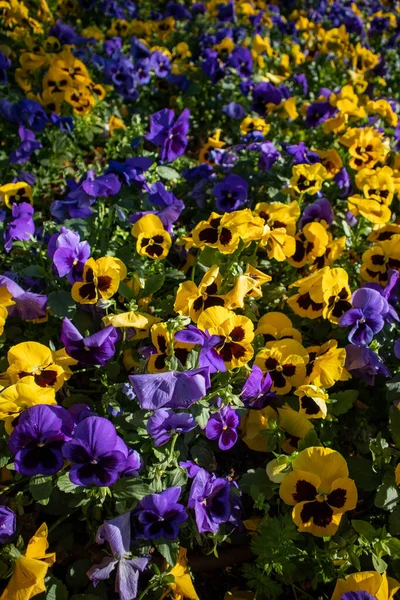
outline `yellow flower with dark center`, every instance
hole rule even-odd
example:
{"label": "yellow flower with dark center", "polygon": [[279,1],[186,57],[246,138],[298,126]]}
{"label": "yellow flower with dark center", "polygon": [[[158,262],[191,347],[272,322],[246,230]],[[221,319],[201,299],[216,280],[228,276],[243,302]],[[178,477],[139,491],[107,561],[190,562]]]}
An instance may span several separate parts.
{"label": "yellow flower with dark center", "polygon": [[271,229],[268,225],[264,225],[264,233],[259,247],[266,250],[269,258],[273,258],[279,262],[285,261],[289,257],[294,255],[296,248],[296,243],[295,238],[288,234],[284,227]]}
{"label": "yellow flower with dark center", "polygon": [[328,244],[326,247],[324,254],[315,258],[314,260],[310,260],[309,265],[310,271],[317,269],[321,269],[327,266],[332,267],[337,259],[341,256],[346,247],[346,236],[342,236],[338,239],[334,239],[331,233],[327,230],[328,240]]}
{"label": "yellow flower with dark center", "polygon": [[[162,600],[167,597],[171,597],[174,600],[182,600],[186,599],[193,600],[200,600],[194,588],[187,563],[187,549],[180,547],[177,562],[167,574],[174,576],[174,581],[168,584],[168,588],[162,595],[160,600]],[[165,564],[165,569],[167,569],[169,565]]]}
{"label": "yellow flower with dark center", "polygon": [[169,233],[165,230],[159,217],[153,214],[147,214],[140,218],[132,227],[131,234],[137,238],[136,251],[142,256],[150,258],[154,260],[159,260],[163,259],[167,256],[172,243]]}
{"label": "yellow flower with dark center", "polygon": [[33,204],[32,197],[32,190],[31,186],[24,182],[18,182],[6,184],[0,187],[0,199],[5,203],[7,207],[11,209],[14,204],[19,204],[23,202]]}
{"label": "yellow flower with dark center", "polygon": [[297,201],[295,200],[287,204],[279,202],[271,202],[273,203],[262,202],[255,205],[254,214],[264,219],[265,223],[269,226],[271,230],[284,228],[289,236],[294,236],[296,232],[296,225],[300,215],[300,207]]}
{"label": "yellow flower with dark center", "polygon": [[379,162],[385,162],[388,153],[390,149],[387,140],[383,140],[383,134],[379,132],[373,127],[368,127],[361,129],[352,129],[338,140],[349,148],[349,153],[351,157],[349,163],[350,167],[355,170],[360,170],[366,167],[373,168]]}
{"label": "yellow flower with dark center", "polygon": [[8,386],[0,391],[0,419],[6,422],[6,431],[10,434],[12,430],[12,423],[22,411],[32,406],[39,404],[56,404],[55,393],[55,388],[45,388],[41,387],[35,383],[34,377],[26,376],[18,383]]}
{"label": "yellow flower with dark center", "polygon": [[260,433],[271,428],[272,421],[278,421],[278,414],[272,407],[267,406],[259,410],[249,410],[246,416],[241,419],[240,429],[243,433],[243,442],[252,450],[263,452],[268,452],[269,450],[268,437]]}
{"label": "yellow flower with dark center", "polygon": [[390,219],[391,215],[391,211],[389,207],[393,199],[395,191],[395,183],[392,168],[385,166],[382,168],[376,168],[375,170],[367,168],[362,169],[356,176],[356,183],[359,189],[363,191],[364,197],[360,195],[354,195],[348,198],[348,203],[349,209],[356,217],[360,214],[372,223],[379,224],[387,223]]}
{"label": "yellow flower with dark center", "polygon": [[52,65],[49,70],[49,74],[52,78],[58,73],[66,77],[70,85],[85,84],[90,80],[90,76],[86,67],[83,62],[76,58],[68,48],[59,53],[52,62]]}
{"label": "yellow flower with dark center", "polygon": [[253,118],[249,116],[244,118],[240,124],[240,132],[244,135],[251,133],[255,131],[260,131],[264,136],[268,133],[270,129],[270,125],[266,123],[264,119],[260,117]]}
{"label": "yellow flower with dark center", "polygon": [[213,306],[225,306],[224,296],[218,295],[218,290],[221,284],[222,279],[219,273],[219,267],[215,265],[206,272],[198,286],[192,281],[185,281],[179,285],[175,300],[174,309],[178,314],[185,316],[189,316],[196,323],[202,311]]}
{"label": "yellow flower with dark center", "polygon": [[341,27],[336,28],[336,27],[329,30],[328,31],[324,30],[320,32],[319,37],[321,40],[320,50],[324,53],[329,54],[333,53],[336,56],[341,56],[346,53],[349,46],[349,35],[344,25],[339,26]]}
{"label": "yellow flower with dark center", "polygon": [[353,85],[347,85],[342,88],[339,94],[332,94],[329,100],[331,104],[337,108],[341,113],[349,117],[365,118],[366,114],[365,109],[361,106],[359,106],[359,96],[355,91]]}
{"label": "yellow flower with dark center", "polygon": [[324,273],[322,282],[323,290],[324,307],[323,312],[323,317],[329,320],[333,323],[337,323],[342,315],[348,310],[352,309],[351,298],[351,291],[348,284],[348,273],[342,268],[337,268],[329,269]]}
{"label": "yellow flower with dark center", "polygon": [[267,103],[266,107],[268,114],[277,114],[280,118],[285,119],[295,120],[299,117],[296,105],[296,98],[293,96],[284,100],[278,105],[271,102]]}
{"label": "yellow flower with dark center", "polygon": [[358,73],[364,73],[372,69],[379,63],[380,57],[379,55],[374,53],[368,49],[364,47],[358,42],[356,46],[353,50],[352,57],[352,62],[354,70]]}
{"label": "yellow flower with dark center", "polygon": [[333,386],[337,381],[342,380],[344,373],[344,368],[346,357],[346,352],[345,348],[338,348],[338,342],[335,340],[330,340],[321,346],[312,346],[307,348],[310,358],[306,368],[306,372],[307,376],[306,381],[307,384],[312,384],[318,387],[328,388]]}
{"label": "yellow flower with dark center", "polygon": [[374,571],[366,571],[362,572],[357,572],[347,576],[346,579],[338,579],[332,596],[330,600],[341,600],[345,594],[352,592],[355,594],[364,590],[371,597],[377,600],[394,600],[396,593],[400,588],[400,583],[393,578],[387,576],[385,572],[381,574]]}
{"label": "yellow flower with dark center", "polygon": [[225,146],[226,142],[220,140],[220,138],[222,131],[221,129],[217,129],[213,136],[209,136],[207,142],[203,146],[200,151],[199,156],[199,161],[202,163],[207,163],[211,165],[214,164],[209,154],[211,150],[221,148]]}
{"label": "yellow flower with dark center", "polygon": [[111,137],[112,136],[113,136],[115,131],[119,130],[126,129],[126,126],[124,122],[119,118],[113,115],[109,117],[109,120],[108,125]]}
{"label": "yellow flower with dark center", "polygon": [[368,237],[368,241],[380,243],[384,241],[390,240],[394,235],[400,234],[400,224],[392,223],[378,227],[374,228]]}
{"label": "yellow flower with dark center", "polygon": [[193,345],[174,340],[169,332],[167,323],[157,323],[151,327],[151,337],[152,343],[156,349],[156,353],[150,355],[148,363],[148,371],[151,373],[164,372],[167,367],[166,360],[174,355],[184,367],[188,356],[188,355],[193,346]]}
{"label": "yellow flower with dark center", "polygon": [[358,496],[357,489],[353,480],[348,477],[349,473],[346,461],[339,453],[328,448],[318,447],[312,447],[301,451],[292,463],[293,471],[286,475],[280,486],[280,496],[286,504],[294,506],[292,514],[293,520],[300,532],[307,532],[319,537],[331,536],[336,533],[344,513],[355,508],[357,504]]}
{"label": "yellow flower with dark center", "polygon": [[234,223],[230,223],[230,227],[222,225],[223,217],[213,212],[207,221],[205,220],[199,222],[196,226],[192,233],[193,237],[193,245],[199,248],[203,248],[206,246],[217,248],[222,254],[231,254],[236,250],[239,244],[240,238]]}
{"label": "yellow flower with dark center", "polygon": [[314,164],[298,164],[293,166],[292,171],[292,176],[290,182],[289,189],[299,195],[306,193],[312,195],[318,192],[321,188],[323,183],[327,178],[328,174],[324,166],[320,163]]}
{"label": "yellow flower with dark center", "polygon": [[296,249],[294,254],[290,257],[288,257],[287,262],[297,268],[303,267],[308,261],[312,262],[319,257],[325,254],[329,239],[326,229],[318,222],[306,223],[301,232],[297,233],[295,237]]}
{"label": "yellow flower with dark center", "polygon": [[44,581],[49,567],[53,565],[56,559],[55,553],[46,553],[48,546],[47,538],[48,534],[47,524],[43,523],[30,540],[27,547],[24,555],[20,555],[16,561],[14,567],[14,572],[6,588],[1,596],[1,600],[29,600],[36,595],[46,591],[46,587]]}
{"label": "yellow flower with dark center", "polygon": [[282,408],[278,408],[279,420],[279,426],[289,435],[285,440],[281,442],[281,448],[285,453],[290,454],[297,450],[299,442],[304,439],[309,431],[314,428],[314,427],[310,420],[300,411],[295,410],[286,403],[285,403]]}
{"label": "yellow flower with dark center", "polygon": [[236,315],[234,312],[222,307],[216,306],[207,309],[203,311],[198,320],[197,325],[201,330],[206,331],[211,335],[218,335],[221,339],[220,343],[214,348],[224,361],[228,369],[238,368],[244,365],[253,357],[254,351],[252,346],[252,342],[254,337],[253,324],[250,319],[244,316]]}
{"label": "yellow flower with dark center", "polygon": [[71,292],[72,298],[77,302],[84,304],[94,304],[101,298],[106,300],[112,297],[117,291],[121,280],[125,278],[127,274],[126,266],[118,259],[114,257],[107,256],[96,260],[91,257],[85,264],[83,274],[83,282],[77,282],[73,284]]}
{"label": "yellow flower with dark center", "polygon": [[168,17],[160,21],[153,21],[152,26],[153,32],[159,36],[163,40],[167,38],[175,29],[175,21],[173,17]]}
{"label": "yellow flower with dark center", "polygon": [[269,344],[282,339],[293,339],[302,344],[302,337],[300,332],[294,328],[291,320],[284,313],[272,311],[267,313],[261,317],[258,323],[255,335],[262,335],[264,340],[264,345]]}
{"label": "yellow flower with dark center", "polygon": [[85,85],[80,84],[74,87],[67,87],[65,91],[65,101],[71,105],[75,113],[81,116],[88,114],[95,105],[95,100]]}
{"label": "yellow flower with dark center", "polygon": [[387,271],[391,269],[400,270],[400,234],[396,234],[389,239],[373,246],[365,252],[362,257],[361,275],[364,280],[378,283],[384,286],[387,282]]}
{"label": "yellow flower with dark center", "polygon": [[327,272],[328,266],[318,271],[289,285],[289,288],[295,287],[299,288],[298,293],[288,299],[287,302],[295,314],[305,318],[315,319],[322,315],[324,307],[324,301],[322,280],[324,275]]}
{"label": "yellow flower with dark center", "polygon": [[284,395],[289,393],[293,387],[297,387],[303,384],[306,376],[306,365],[309,359],[307,351],[298,341],[289,338],[273,342],[265,348],[261,349],[255,358],[255,364],[264,372],[268,372],[272,379],[272,391],[274,391],[279,395]]}
{"label": "yellow flower with dark center", "polygon": [[340,156],[336,150],[332,148],[325,151],[315,150],[321,160],[322,165],[324,166],[327,172],[327,178],[332,179],[340,170],[343,166],[342,160]]}
{"label": "yellow flower with dark center", "polygon": [[121,38],[127,37],[130,33],[130,28],[129,24],[126,20],[120,19],[115,19],[111,25],[111,26],[107,32],[107,36],[112,37],[120,36]]}
{"label": "yellow flower with dark center", "polygon": [[[325,418],[327,413],[327,408],[326,401],[329,397],[327,393],[322,388],[315,385],[306,384],[301,386],[294,392],[299,398],[299,411],[306,419]],[[311,362],[311,355],[310,360]]]}
{"label": "yellow flower with dark center", "polygon": [[[11,347],[7,355],[9,366],[5,374],[9,377],[11,383],[14,384],[25,378],[29,378],[27,383],[31,382],[31,378],[33,377],[35,384],[41,388],[52,388],[56,391],[61,388],[65,380],[69,378],[69,374],[61,365],[57,363],[51,350],[38,342],[31,341],[20,343]],[[76,364],[77,361],[69,357],[69,364]]]}

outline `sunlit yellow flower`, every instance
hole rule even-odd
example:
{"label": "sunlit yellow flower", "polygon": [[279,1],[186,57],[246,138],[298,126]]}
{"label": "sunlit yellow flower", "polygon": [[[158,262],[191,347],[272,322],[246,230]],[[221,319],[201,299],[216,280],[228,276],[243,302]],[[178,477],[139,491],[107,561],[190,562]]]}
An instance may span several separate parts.
{"label": "sunlit yellow flower", "polygon": [[23,202],[32,204],[32,190],[31,186],[24,182],[18,182],[6,184],[0,187],[0,197],[1,201],[5,203],[8,208],[12,208],[12,204],[19,204]]}
{"label": "sunlit yellow flower", "polygon": [[263,293],[260,286],[272,280],[270,276],[261,272],[250,265],[247,265],[246,272],[243,274],[237,277],[233,288],[225,295],[225,307],[233,310],[239,308],[244,308],[244,302],[246,297],[261,297]]}
{"label": "sunlit yellow flower", "polygon": [[243,135],[256,131],[260,131],[264,136],[268,133],[270,129],[270,125],[266,123],[264,119],[260,117],[253,118],[249,116],[244,118],[240,124],[240,130]]}
{"label": "sunlit yellow flower", "polygon": [[289,288],[295,287],[299,289],[297,294],[288,298],[287,303],[296,314],[302,317],[313,319],[317,318],[323,314],[324,304],[323,285],[322,283],[323,277],[327,270],[327,266],[325,268],[317,271],[311,275],[296,281],[289,285]]}
{"label": "sunlit yellow flower", "polygon": [[296,232],[296,225],[300,215],[300,207],[297,201],[295,200],[287,204],[279,202],[271,202],[273,203],[262,202],[255,205],[254,214],[264,219],[265,223],[269,226],[271,230],[284,228],[289,236],[294,236]]}
{"label": "sunlit yellow flower", "polygon": [[384,241],[390,240],[394,235],[400,234],[400,224],[390,223],[385,225],[374,228],[368,237],[368,241],[380,243]]}
{"label": "sunlit yellow flower", "polygon": [[[196,592],[191,579],[189,569],[187,565],[187,549],[180,547],[177,562],[167,574],[174,576],[174,581],[168,584],[168,590],[163,593],[161,600],[167,597],[171,597],[174,600],[182,600],[186,599],[193,600],[200,600]],[[168,564],[164,567],[168,568]]]}
{"label": "sunlit yellow flower", "polygon": [[314,385],[307,384],[301,386],[294,392],[299,398],[299,411],[303,414],[305,418],[311,419],[320,418],[325,418],[327,413],[327,408],[326,401],[329,397],[327,393],[321,388]]}
{"label": "sunlit yellow flower", "polygon": [[279,395],[284,395],[289,393],[293,387],[297,387],[303,384],[306,376],[306,365],[308,361],[308,354],[306,349],[297,341],[293,339],[288,338],[273,342],[266,347],[260,350],[255,358],[255,364],[264,372],[268,372],[272,379],[272,391],[274,391]]}
{"label": "sunlit yellow flower", "polygon": [[367,102],[367,110],[369,114],[379,114],[382,118],[386,120],[391,127],[396,127],[398,123],[398,116],[393,110],[390,104],[387,100],[379,99],[375,101],[371,100]]}
{"label": "sunlit yellow flower", "polygon": [[73,284],[71,292],[72,298],[77,302],[84,304],[94,304],[101,298],[105,300],[110,298],[117,292],[120,282],[127,276],[127,271],[125,266],[118,258],[107,256],[97,260],[90,258],[85,264],[83,274],[83,282],[77,282]]}
{"label": "sunlit yellow flower", "polygon": [[316,193],[321,189],[323,182],[327,179],[328,175],[324,166],[320,163],[314,164],[298,164],[293,166],[289,189],[300,195],[306,193],[311,195]]}
{"label": "sunlit yellow flower", "polygon": [[349,34],[347,33],[345,25],[342,25],[338,28],[333,28],[327,31],[325,30],[321,31],[319,36],[321,40],[320,50],[324,53],[329,54],[333,54],[336,56],[341,56],[346,53],[349,45]]}
{"label": "sunlit yellow flower", "polygon": [[335,149],[332,148],[325,151],[315,150],[321,160],[322,165],[324,166],[327,172],[327,177],[330,179],[334,177],[340,170],[343,166],[343,163],[339,154]]}
{"label": "sunlit yellow flower", "polygon": [[326,266],[333,267],[335,262],[342,254],[346,247],[346,236],[342,236],[338,239],[334,239],[331,233],[327,230],[328,239],[328,243],[325,250],[324,254],[317,257],[309,262],[309,267],[310,271],[317,269],[321,269]]}
{"label": "sunlit yellow flower", "polygon": [[297,268],[303,267],[307,261],[313,262],[319,257],[324,255],[329,242],[329,238],[326,230],[320,222],[312,222],[306,224],[300,232],[296,234],[295,238],[296,248],[295,253],[287,259],[288,263]]}
{"label": "sunlit yellow flower", "polygon": [[123,38],[126,37],[130,34],[130,28],[129,23],[125,20],[121,19],[117,19],[112,22],[110,29],[108,29],[107,34],[110,37],[114,37],[119,36]]}
{"label": "sunlit yellow flower", "polygon": [[338,381],[342,379],[346,356],[346,350],[343,348],[338,348],[338,342],[335,340],[330,340],[321,346],[311,346],[307,348],[310,357],[306,369],[307,374],[306,383],[321,387],[328,388],[332,386]]}
{"label": "sunlit yellow flower", "polygon": [[159,217],[153,214],[147,214],[140,218],[133,226],[131,232],[133,236],[137,238],[136,250],[141,255],[155,260],[159,260],[163,259],[167,256],[172,243],[169,233],[165,230]]}
{"label": "sunlit yellow flower", "polygon": [[126,126],[122,119],[119,118],[113,115],[109,117],[109,120],[108,125],[111,137],[114,133],[117,130],[126,129]]}
{"label": "sunlit yellow flower", "polygon": [[299,453],[292,464],[293,470],[283,480],[280,487],[280,496],[286,504],[294,506],[292,514],[293,520],[300,532],[307,532],[320,537],[330,536],[336,533],[344,513],[356,507],[358,498],[357,489],[353,480],[348,477],[349,473],[345,459],[337,452],[328,448],[318,447],[311,447]]}
{"label": "sunlit yellow flower", "polygon": [[268,437],[260,432],[270,429],[273,422],[278,420],[278,414],[272,407],[268,406],[259,410],[249,410],[246,416],[242,418],[240,428],[243,433],[243,442],[252,450],[263,452],[268,452],[269,450]]}
{"label": "sunlit yellow flower", "polygon": [[323,311],[323,317],[329,320],[333,323],[338,323],[340,318],[346,311],[351,309],[351,291],[348,284],[348,273],[342,268],[327,268],[324,272],[322,281],[324,306]]}
{"label": "sunlit yellow flower", "polygon": [[102,320],[105,326],[112,325],[117,328],[125,328],[129,329],[129,336],[127,336],[129,340],[137,339],[136,340],[148,338],[151,326],[160,321],[159,318],[146,313],[135,311],[130,311],[128,312],[120,313],[104,316]]}
{"label": "sunlit yellow flower", "polygon": [[366,117],[365,109],[361,106],[359,106],[359,96],[355,91],[353,85],[347,85],[342,88],[339,94],[332,94],[329,100],[331,104],[337,108],[342,114],[353,117],[362,118]]}
{"label": "sunlit yellow flower", "polygon": [[368,127],[360,129],[351,129],[343,136],[339,137],[340,142],[349,148],[349,153],[351,157],[349,162],[351,169],[360,170],[366,167],[373,168],[379,162],[385,162],[388,153],[390,149],[387,141],[383,139],[383,134],[379,132],[373,127]]}
{"label": "sunlit yellow flower", "polygon": [[293,339],[302,344],[302,337],[300,332],[294,328],[291,320],[284,313],[272,311],[267,313],[261,317],[258,323],[255,335],[263,335],[264,340],[264,344],[266,344],[283,339]]}
{"label": "sunlit yellow flower", "polygon": [[166,360],[174,355],[184,367],[189,352],[193,347],[193,345],[174,340],[169,331],[167,323],[157,323],[152,326],[151,331],[151,340],[156,350],[155,354],[151,354],[148,363],[148,369],[150,373],[164,372],[167,367]]}
{"label": "sunlit yellow flower", "polygon": [[341,600],[344,594],[351,592],[356,593],[360,591],[364,591],[377,600],[391,600],[395,598],[396,593],[400,587],[400,583],[391,577],[387,577],[386,573],[381,574],[374,571],[367,571],[363,572],[357,572],[347,576],[346,579],[338,579],[332,596],[330,600]]}
{"label": "sunlit yellow flower", "polygon": [[54,388],[44,388],[35,384],[34,377],[24,377],[22,381],[4,388],[0,392],[0,419],[6,421],[6,429],[9,434],[12,429],[12,421],[24,410],[32,406],[39,404],[56,404],[55,393]]}
{"label": "sunlit yellow flower", "polygon": [[389,239],[381,242],[373,246],[365,252],[362,257],[361,275],[364,280],[375,282],[385,285],[387,281],[387,271],[390,269],[400,270],[400,234],[396,234]]}
{"label": "sunlit yellow flower", "polygon": [[185,316],[189,316],[196,323],[202,311],[212,306],[225,306],[224,296],[218,295],[218,290],[221,284],[222,279],[219,273],[219,267],[215,265],[206,272],[198,286],[192,281],[185,281],[179,285],[175,300],[174,309],[177,313]]}
{"label": "sunlit yellow flower", "polygon": [[379,55],[375,54],[367,48],[360,46],[362,45],[358,42],[352,53],[352,62],[354,70],[359,73],[364,73],[374,68],[378,64],[380,59]]}

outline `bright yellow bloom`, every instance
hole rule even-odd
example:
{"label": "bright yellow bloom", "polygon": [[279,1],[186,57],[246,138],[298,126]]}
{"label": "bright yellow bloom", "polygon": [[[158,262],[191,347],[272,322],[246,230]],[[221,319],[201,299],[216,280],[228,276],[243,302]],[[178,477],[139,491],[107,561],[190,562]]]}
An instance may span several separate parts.
{"label": "bright yellow bloom", "polygon": [[292,321],[284,313],[272,311],[267,313],[260,318],[255,334],[256,335],[263,335],[265,345],[272,343],[275,341],[283,339],[293,339],[301,343],[302,339],[301,333],[293,327]]}
{"label": "bright yellow bloom", "polygon": [[351,158],[349,162],[351,168],[355,170],[360,170],[366,167],[373,168],[379,162],[385,162],[387,155],[390,150],[387,140],[383,139],[383,134],[379,132],[373,127],[368,127],[361,129],[356,129],[352,128],[346,132],[346,134],[339,139],[340,143],[348,147]]}
{"label": "bright yellow bloom", "polygon": [[313,262],[319,257],[324,255],[329,242],[329,238],[326,230],[320,222],[312,222],[306,224],[300,232],[295,237],[296,249],[294,254],[288,258],[288,263],[297,268],[303,267],[307,261]]}
{"label": "bright yellow bloom", "polygon": [[295,200],[287,204],[279,202],[273,202],[271,203],[263,202],[256,204],[254,211],[255,215],[263,218],[265,222],[271,229],[280,229],[284,228],[289,236],[294,236],[296,232],[296,225],[301,213],[299,203]]}
{"label": "bright yellow bloom", "polygon": [[268,437],[260,433],[264,430],[271,429],[270,421],[278,421],[278,414],[272,407],[268,406],[259,410],[249,410],[246,416],[241,421],[240,428],[243,433],[243,442],[252,450],[263,452],[268,452],[269,450]]}
{"label": "bright yellow bloom", "polygon": [[338,173],[343,166],[343,163],[339,154],[335,149],[332,148],[325,151],[316,151],[316,152],[321,160],[322,165],[324,166],[327,172],[327,176],[330,180]]}
{"label": "bright yellow bloom", "polygon": [[23,202],[33,204],[32,199],[32,190],[31,186],[24,182],[18,182],[6,184],[0,187],[0,200],[4,202],[8,208],[12,208],[13,204],[19,204]]}
{"label": "bright yellow bloom", "polygon": [[174,355],[181,363],[184,367],[190,350],[193,348],[193,345],[174,340],[169,332],[167,323],[157,323],[152,326],[151,331],[151,340],[156,350],[156,352],[150,355],[148,363],[148,371],[151,373],[157,373],[166,371],[167,367],[167,359]]}
{"label": "bright yellow bloom", "polygon": [[13,574],[6,588],[1,596],[0,600],[28,600],[34,596],[46,591],[44,581],[49,567],[54,564],[56,557],[55,553],[51,553],[47,554],[48,544],[47,538],[48,534],[47,524],[43,523],[30,540],[26,549],[25,555],[21,555],[16,561]]}
{"label": "bright yellow bloom", "polygon": [[24,409],[39,404],[56,404],[54,388],[43,388],[36,384],[33,377],[24,377],[22,381],[4,388],[0,392],[0,419],[6,421],[6,428],[9,432],[11,423]]}
{"label": "bright yellow bloom", "polygon": [[244,308],[244,302],[246,297],[262,297],[263,293],[260,287],[272,279],[271,277],[248,264],[245,273],[237,277],[234,286],[225,296],[225,307],[233,310],[239,308]]}
{"label": "bright yellow bloom", "polygon": [[154,260],[159,260],[163,259],[167,256],[172,243],[169,233],[165,230],[159,217],[153,214],[147,214],[140,218],[132,227],[131,234],[137,238],[136,251],[142,256],[150,258]]}
{"label": "bright yellow bloom", "polygon": [[364,168],[357,173],[356,180],[357,187],[363,192],[364,196],[355,195],[348,198],[349,209],[356,217],[360,214],[372,223],[379,224],[383,224],[389,221],[391,216],[391,211],[389,207],[393,199],[395,191],[395,181],[393,175],[393,170],[387,166],[375,169]]}
{"label": "bright yellow bloom", "polygon": [[324,272],[322,280],[324,306],[323,311],[323,317],[329,320],[333,323],[338,323],[339,319],[346,311],[351,309],[352,307],[350,300],[351,298],[351,291],[348,284],[348,273],[342,268],[327,268]]}
{"label": "bright yellow bloom", "polygon": [[385,240],[373,246],[365,252],[362,257],[361,275],[365,281],[374,281],[382,285],[386,285],[387,281],[387,271],[391,269],[400,270],[400,234],[396,234]]}
{"label": "bright yellow bloom", "polygon": [[293,387],[297,387],[303,384],[306,376],[306,365],[309,358],[306,349],[296,340],[287,338],[268,344],[268,347],[261,349],[255,358],[255,364],[264,372],[268,372],[272,379],[272,391],[274,391],[279,395],[285,395],[289,393]]}
{"label": "bright yellow bloom", "polygon": [[280,487],[280,496],[286,504],[294,506],[292,514],[293,520],[300,532],[307,532],[319,537],[331,536],[335,534],[339,526],[343,513],[356,508],[358,497],[357,491],[354,481],[348,477],[349,473],[346,461],[338,452],[327,448],[319,447],[311,447],[299,453],[292,464],[293,470],[283,480]]}
{"label": "bright yellow bloom", "polygon": [[299,195],[305,193],[312,195],[318,192],[321,188],[323,183],[327,178],[328,174],[324,166],[320,163],[314,164],[298,164],[292,167],[292,177],[290,181],[289,189]]}
{"label": "bright yellow bloom", "polygon": [[386,573],[381,574],[374,571],[368,571],[364,572],[358,572],[347,576],[346,579],[338,579],[332,596],[330,600],[340,600],[345,593],[352,592],[364,591],[377,600],[391,600],[395,598],[396,593],[400,587],[400,583],[393,578],[387,577]]}
{"label": "bright yellow bloom", "polygon": [[301,386],[294,392],[299,398],[299,412],[304,415],[304,417],[308,419],[321,418],[325,418],[327,413],[327,408],[326,401],[329,397],[327,393],[321,388],[314,385],[307,384]]}
{"label": "bright yellow bloom", "polygon": [[322,315],[324,307],[323,287],[322,283],[323,277],[327,270],[326,266],[325,268],[317,271],[316,272],[289,285],[289,288],[295,287],[299,288],[298,293],[288,298],[287,302],[295,314],[305,318],[315,319]]}
{"label": "bright yellow bloom", "polygon": [[200,600],[193,585],[189,570],[187,566],[187,549],[180,547],[177,562],[168,573],[168,575],[174,575],[174,581],[168,584],[168,590],[162,595],[162,599],[166,597],[171,597],[175,600],[182,600],[186,599],[193,600]]}
{"label": "bright yellow bloom", "polygon": [[321,346],[312,346],[307,348],[310,359],[306,369],[307,373],[306,383],[321,387],[327,388],[331,387],[338,381],[342,379],[346,356],[346,350],[343,348],[338,348],[338,342],[335,340],[330,340]]}
{"label": "bright yellow bloom", "polygon": [[119,118],[113,115],[109,117],[109,120],[108,125],[111,137],[112,136],[113,136],[115,131],[117,130],[126,129],[126,126],[122,119]]}
{"label": "bright yellow bloom", "polygon": [[126,266],[118,259],[114,257],[107,256],[96,260],[91,257],[85,264],[83,274],[83,282],[78,282],[74,283],[71,291],[72,298],[77,302],[84,304],[94,304],[101,298],[105,300],[111,298],[117,291],[121,280],[125,278],[127,274]]}
{"label": "bright yellow bloom", "polygon": [[149,335],[149,331],[152,325],[160,321],[160,319],[149,314],[141,312],[131,311],[128,312],[120,313],[104,316],[102,320],[105,326],[112,325],[117,328],[130,328],[129,336],[129,340],[135,339],[138,340],[147,338]]}
{"label": "bright yellow bloom", "polygon": [[192,281],[185,281],[179,285],[175,300],[174,309],[178,314],[185,316],[189,316],[196,323],[202,311],[212,306],[225,306],[224,296],[218,295],[218,290],[221,284],[222,279],[219,273],[219,267],[215,265],[206,272],[198,286]]}
{"label": "bright yellow bloom", "polygon": [[369,114],[378,114],[387,121],[390,126],[396,127],[398,123],[398,116],[393,110],[390,104],[387,100],[379,99],[375,101],[371,100],[367,102],[367,110]]}
{"label": "bright yellow bloom", "polygon": [[359,73],[364,73],[374,68],[379,62],[380,56],[374,53],[368,49],[364,47],[363,48],[359,42],[357,44],[353,51],[352,61],[354,70]]}
{"label": "bright yellow bloom", "polygon": [[264,136],[267,135],[270,129],[270,125],[266,123],[264,119],[260,117],[253,118],[249,116],[244,118],[240,124],[240,132],[244,135],[256,131],[260,131]]}
{"label": "bright yellow bloom", "polygon": [[278,408],[279,420],[279,426],[288,434],[288,438],[281,442],[281,448],[285,453],[290,454],[297,450],[299,441],[305,438],[308,432],[314,427],[310,420],[306,417],[302,411],[297,411],[285,403],[282,408]]}

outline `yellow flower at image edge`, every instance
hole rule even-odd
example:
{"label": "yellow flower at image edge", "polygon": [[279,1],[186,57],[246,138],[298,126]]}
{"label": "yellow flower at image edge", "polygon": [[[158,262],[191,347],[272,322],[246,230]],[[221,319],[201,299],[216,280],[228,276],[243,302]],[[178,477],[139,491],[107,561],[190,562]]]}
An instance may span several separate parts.
{"label": "yellow flower at image edge", "polygon": [[12,204],[19,204],[23,202],[32,204],[32,190],[31,186],[23,182],[19,182],[13,183],[6,184],[0,187],[0,199],[4,201],[4,202],[8,208],[12,208]]}
{"label": "yellow flower at image edge", "polygon": [[44,581],[48,568],[54,564],[56,557],[54,553],[45,554],[49,544],[47,540],[48,532],[47,526],[44,522],[29,542],[25,554],[20,556],[15,563],[13,574],[6,588],[1,596],[0,600],[28,600],[46,590]]}
{"label": "yellow flower at image edge", "polygon": [[172,243],[169,233],[165,230],[161,221],[156,215],[148,214],[139,219],[133,226],[131,232],[133,236],[137,238],[136,250],[141,255],[156,260],[160,260],[166,257],[168,253]]}
{"label": "yellow flower at image edge", "polygon": [[355,508],[357,504],[358,494],[354,481],[348,477],[349,473],[346,461],[338,452],[327,448],[319,447],[312,447],[300,452],[292,464],[293,470],[284,479],[280,487],[280,496],[286,504],[294,506],[292,517],[300,532],[307,532],[320,537],[331,536],[335,534],[339,526],[342,516],[346,512]]}
{"label": "yellow flower at image edge", "polygon": [[163,594],[161,598],[171,597],[175,600],[181,600],[185,599],[194,600],[200,600],[193,585],[187,565],[187,550],[184,548],[179,548],[178,561],[168,574],[174,576],[174,581],[168,584],[168,589]]}
{"label": "yellow flower at image edge", "polygon": [[344,594],[351,592],[365,591],[373,598],[377,600],[392,600],[400,587],[399,582],[392,578],[387,577],[386,573],[381,574],[374,571],[367,571],[352,574],[343,579],[338,579],[332,596],[330,600],[341,600]]}

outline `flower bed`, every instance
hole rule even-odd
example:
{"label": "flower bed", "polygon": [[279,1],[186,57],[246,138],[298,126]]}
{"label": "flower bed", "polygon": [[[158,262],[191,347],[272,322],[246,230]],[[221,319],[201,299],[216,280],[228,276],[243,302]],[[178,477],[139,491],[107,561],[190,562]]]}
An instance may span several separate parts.
{"label": "flower bed", "polygon": [[1,600],[160,599],[243,600],[284,599],[390,600],[400,587],[400,331],[398,305],[400,294],[400,127],[398,123],[400,2],[266,2],[262,0],[137,2],[127,0],[6,0],[0,2],[0,224],[3,243],[0,277],[0,578]]}

